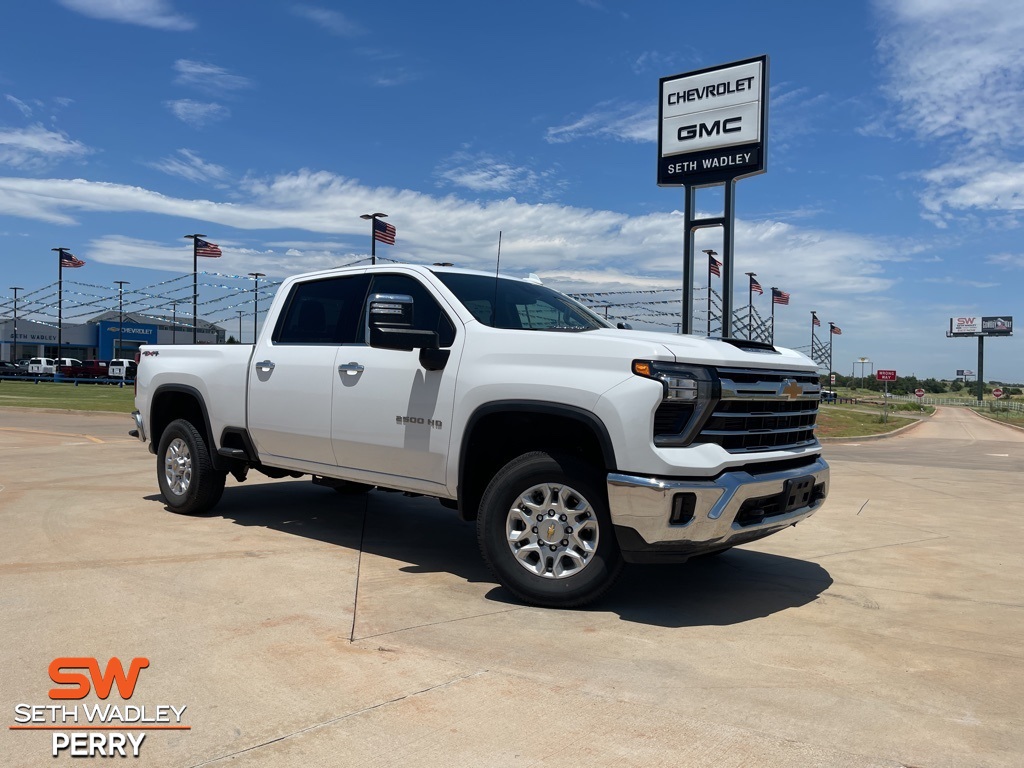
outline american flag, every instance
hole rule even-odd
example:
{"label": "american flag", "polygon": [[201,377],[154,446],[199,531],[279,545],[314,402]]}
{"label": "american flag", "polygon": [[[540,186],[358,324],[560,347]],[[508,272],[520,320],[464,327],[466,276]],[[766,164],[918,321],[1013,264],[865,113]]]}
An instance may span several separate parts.
{"label": "american flag", "polygon": [[722,263],[718,261],[715,257],[709,255],[710,263],[710,274],[716,276],[721,277],[721,269]]}
{"label": "american flag", "polygon": [[197,256],[210,257],[218,257],[222,256],[222,250],[215,244],[208,242],[197,237],[195,240],[195,252]]}
{"label": "american flag", "polygon": [[813,325],[816,326],[820,327],[821,326],[821,322],[819,318],[812,311],[812,317]]}
{"label": "american flag", "polygon": [[790,300],[790,294],[773,287],[772,290],[772,300],[774,304],[784,305],[788,305]]}
{"label": "american flag", "polygon": [[754,276],[750,276],[750,287],[751,291],[759,294],[763,295],[763,290],[761,286]]}
{"label": "american flag", "polygon": [[835,335],[842,335],[842,331],[838,326],[832,325],[831,324],[830,329],[831,333]]}
{"label": "american flag", "polygon": [[373,228],[374,226],[374,240],[382,242],[391,245],[395,244],[396,229],[393,225],[374,218]]}
{"label": "american flag", "polygon": [[67,251],[60,251],[60,266],[63,268],[78,268],[84,266],[86,262],[77,258],[71,253]]}

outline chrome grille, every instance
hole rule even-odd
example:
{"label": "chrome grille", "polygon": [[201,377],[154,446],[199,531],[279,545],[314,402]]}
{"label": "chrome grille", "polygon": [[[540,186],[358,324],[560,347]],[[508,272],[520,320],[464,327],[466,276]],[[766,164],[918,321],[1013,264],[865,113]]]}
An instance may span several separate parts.
{"label": "chrome grille", "polygon": [[814,434],[820,391],[819,379],[816,373],[754,369],[720,368],[717,372],[720,380],[721,398],[695,438],[694,443],[714,443],[733,453],[792,449],[817,444]]}

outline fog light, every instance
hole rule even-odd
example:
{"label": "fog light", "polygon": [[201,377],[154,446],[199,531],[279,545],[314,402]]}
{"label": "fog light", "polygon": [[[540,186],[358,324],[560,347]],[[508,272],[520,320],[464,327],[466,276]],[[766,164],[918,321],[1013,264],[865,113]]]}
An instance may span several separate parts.
{"label": "fog light", "polygon": [[678,493],[673,496],[672,503],[672,510],[669,521],[671,525],[684,525],[688,523],[693,519],[696,505],[696,495],[693,493]]}

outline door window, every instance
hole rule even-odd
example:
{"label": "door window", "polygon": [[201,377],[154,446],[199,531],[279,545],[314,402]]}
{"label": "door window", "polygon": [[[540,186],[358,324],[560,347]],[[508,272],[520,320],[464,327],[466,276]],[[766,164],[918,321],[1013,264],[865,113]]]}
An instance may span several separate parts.
{"label": "door window", "polygon": [[370,278],[366,274],[299,283],[294,286],[274,333],[273,339],[275,343],[308,345],[323,344],[338,345],[356,343],[361,334],[361,321],[362,309]]}

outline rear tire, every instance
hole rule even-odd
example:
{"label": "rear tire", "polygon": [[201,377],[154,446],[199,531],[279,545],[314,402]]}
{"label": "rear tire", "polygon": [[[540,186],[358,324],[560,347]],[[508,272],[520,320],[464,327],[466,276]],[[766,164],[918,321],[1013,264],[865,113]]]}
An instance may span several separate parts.
{"label": "rear tire", "polygon": [[483,494],[477,518],[478,540],[483,557],[500,583],[523,602],[544,607],[575,608],[594,601],[610,588],[621,571],[623,562],[608,513],[606,495],[600,474],[577,458],[532,451],[515,459],[498,471]]}
{"label": "rear tire", "polygon": [[170,423],[162,434],[157,454],[157,472],[160,491],[169,508],[173,511],[182,514],[195,515],[207,512],[217,504],[221,497],[225,486],[226,472],[217,470],[213,465],[209,449],[203,436],[192,423],[184,419],[178,419]]}

